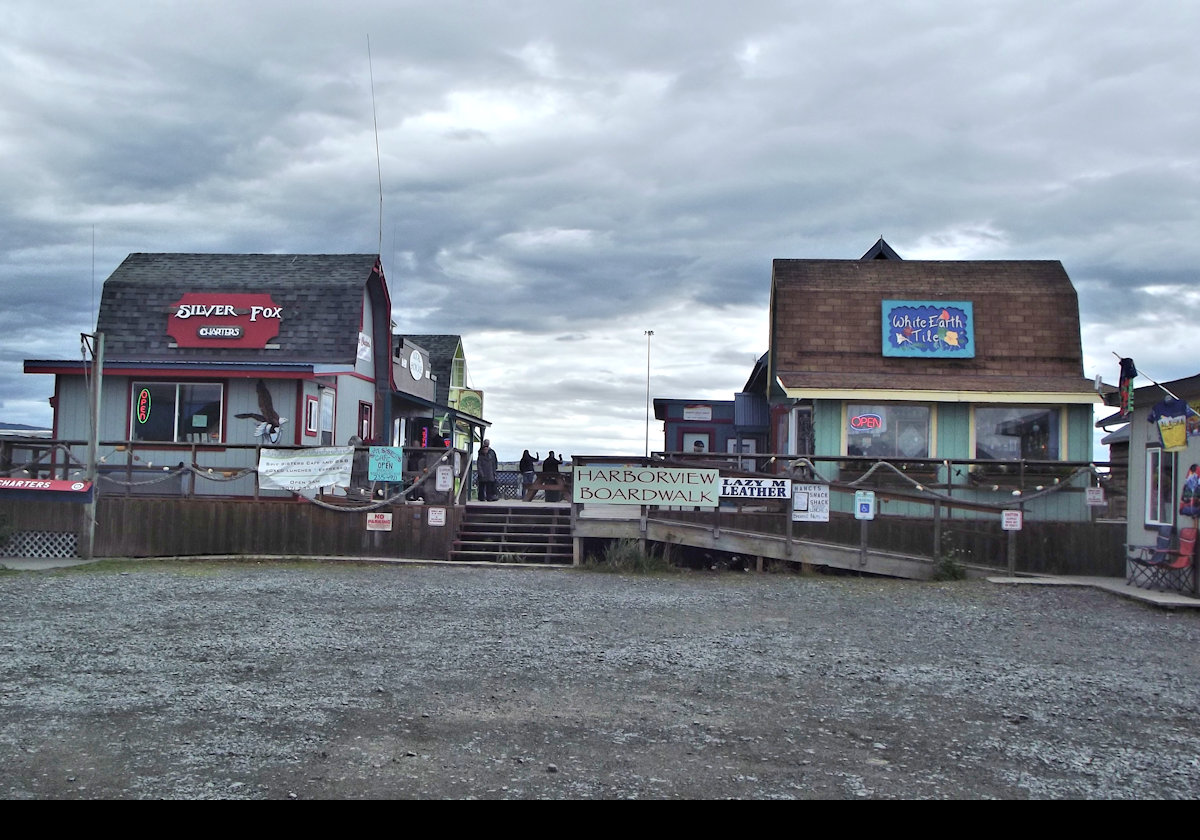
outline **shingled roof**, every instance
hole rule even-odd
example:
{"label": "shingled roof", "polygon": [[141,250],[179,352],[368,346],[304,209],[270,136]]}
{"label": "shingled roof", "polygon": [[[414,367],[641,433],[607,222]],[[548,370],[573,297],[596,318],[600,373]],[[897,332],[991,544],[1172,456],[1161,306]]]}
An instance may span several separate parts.
{"label": "shingled roof", "polygon": [[408,334],[403,337],[428,351],[432,370],[436,378],[435,401],[442,405],[448,405],[450,392],[453,361],[461,343],[461,336],[454,334]]}
{"label": "shingled roof", "polygon": [[[812,260],[778,259],[773,262],[771,317],[772,373],[794,397],[806,391],[919,391],[949,393],[999,393],[1050,393],[1075,396],[1072,401],[1095,401],[1091,383],[1084,379],[1077,294],[1059,261],[988,261]],[[972,301],[974,317],[975,358],[918,358],[882,356],[882,300]]]}
{"label": "shingled roof", "polygon": [[[362,297],[379,260],[375,254],[312,255],[274,254],[130,253],[104,284],[97,326],[105,337],[107,359],[139,361],[264,360],[264,355],[284,361],[320,364],[353,364],[357,353],[359,329],[371,329],[362,323]],[[174,304],[187,292],[267,293],[283,309],[278,338],[270,343],[279,349],[174,348],[165,328]],[[375,275],[382,286],[382,273]]]}

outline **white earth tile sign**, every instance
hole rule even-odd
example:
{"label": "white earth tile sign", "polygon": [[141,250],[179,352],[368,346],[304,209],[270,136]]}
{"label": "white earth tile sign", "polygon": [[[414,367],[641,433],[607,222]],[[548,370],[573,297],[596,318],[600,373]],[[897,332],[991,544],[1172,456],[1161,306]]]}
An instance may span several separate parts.
{"label": "white earth tile sign", "polygon": [[373,481],[399,482],[403,480],[403,462],[404,456],[402,447],[393,447],[371,446],[368,451],[368,478]]}
{"label": "white earth tile sign", "polygon": [[311,490],[332,486],[349,487],[354,447],[320,447],[292,450],[261,449],[258,466],[260,487],[268,489],[279,489],[292,491]]}
{"label": "white earth tile sign", "polygon": [[721,497],[764,499],[787,499],[791,494],[791,479],[752,478],[727,476],[722,478]]}
{"label": "white earth tile sign", "polygon": [[721,488],[720,474],[718,469],[702,469],[598,465],[574,465],[574,501],[589,504],[685,506],[708,508],[715,508],[719,504]]}
{"label": "white earth tile sign", "polygon": [[389,512],[374,511],[366,513],[366,526],[368,531],[391,531],[393,526],[393,514]]}
{"label": "white earth tile sign", "polygon": [[830,517],[830,494],[828,485],[797,483],[792,486],[792,521],[811,521],[828,522]]}

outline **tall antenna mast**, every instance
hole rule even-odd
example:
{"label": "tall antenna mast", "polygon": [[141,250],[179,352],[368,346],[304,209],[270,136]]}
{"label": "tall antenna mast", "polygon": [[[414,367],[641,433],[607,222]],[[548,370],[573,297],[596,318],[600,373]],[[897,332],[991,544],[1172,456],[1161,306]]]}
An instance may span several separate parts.
{"label": "tall antenna mast", "polygon": [[373,64],[371,56],[369,33],[367,39],[368,58],[371,93],[372,110],[374,126],[379,196],[378,255],[382,255],[383,195],[378,127],[375,98],[373,72]]}

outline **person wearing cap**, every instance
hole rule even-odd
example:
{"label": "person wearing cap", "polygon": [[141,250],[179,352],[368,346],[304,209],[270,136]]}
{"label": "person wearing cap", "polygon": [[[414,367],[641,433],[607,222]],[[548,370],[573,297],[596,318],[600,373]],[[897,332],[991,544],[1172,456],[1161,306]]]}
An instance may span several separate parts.
{"label": "person wearing cap", "polygon": [[485,439],[478,454],[477,463],[477,492],[479,501],[498,501],[498,496],[496,486],[498,467],[498,459],[496,453],[490,447],[490,440]]}

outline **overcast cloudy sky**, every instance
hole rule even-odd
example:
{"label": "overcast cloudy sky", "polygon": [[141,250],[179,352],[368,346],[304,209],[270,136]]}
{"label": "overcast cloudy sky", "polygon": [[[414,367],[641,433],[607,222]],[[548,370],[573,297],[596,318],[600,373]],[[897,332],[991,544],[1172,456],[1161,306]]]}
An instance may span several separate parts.
{"label": "overcast cloudy sky", "polygon": [[[651,396],[732,399],[767,344],[767,302],[772,258],[858,258],[881,234],[906,259],[1061,259],[1080,294],[1086,375],[1117,379],[1116,350],[1161,381],[1199,372],[1200,250],[1200,53],[1194,45],[1200,5],[1174,2],[770,2],[454,2],[83,2],[8,0],[0,7],[0,291],[0,421],[49,425],[52,377],[23,375],[25,358],[79,358],[79,333],[93,329],[100,285],[129,252],[381,252],[402,332],[460,333],[502,459],[526,448],[582,454],[640,453],[644,445],[648,330],[652,330]],[[661,425],[652,422],[651,447],[662,447]],[[381,163],[377,170],[371,75]]]}

